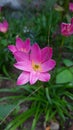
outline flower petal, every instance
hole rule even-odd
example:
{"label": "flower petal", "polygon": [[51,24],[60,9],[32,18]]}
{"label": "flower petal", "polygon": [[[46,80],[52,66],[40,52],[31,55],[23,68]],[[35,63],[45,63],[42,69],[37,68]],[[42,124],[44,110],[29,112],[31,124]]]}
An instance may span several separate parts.
{"label": "flower petal", "polygon": [[4,33],[6,33],[8,29],[8,23],[5,19],[1,24],[0,22],[0,31]]}
{"label": "flower petal", "polygon": [[61,34],[65,36],[69,36],[73,34],[73,24],[69,23],[70,24],[62,23],[61,26]]}
{"label": "flower petal", "polygon": [[24,47],[27,53],[29,52],[31,48],[30,43],[30,38],[27,38],[24,42]]}
{"label": "flower petal", "polygon": [[44,62],[52,58],[53,51],[51,47],[46,47],[42,49],[41,52],[41,62]]}
{"label": "flower petal", "polygon": [[17,81],[17,85],[22,85],[27,83],[28,82],[29,82],[30,73],[26,72],[22,72],[18,78]]}
{"label": "flower petal", "polygon": [[41,61],[41,50],[38,44],[36,43],[32,46],[30,56],[30,60],[35,62],[36,63],[42,62]]}
{"label": "flower petal", "polygon": [[2,22],[1,24],[0,22],[0,32],[1,30],[1,29],[3,26]]}
{"label": "flower petal", "polygon": [[29,60],[29,54],[27,53],[22,52],[18,51],[14,53],[14,56],[17,61],[24,61]]}
{"label": "flower petal", "polygon": [[3,22],[4,28],[5,26],[8,30],[8,26],[9,26],[7,21],[5,19]]}
{"label": "flower petal", "polygon": [[73,3],[71,1],[69,4],[69,10],[72,11],[73,11]]}
{"label": "flower petal", "polygon": [[71,24],[73,24],[73,16],[71,19]]}
{"label": "flower petal", "polygon": [[42,81],[46,82],[50,80],[50,74],[48,73],[40,73],[39,76],[39,80]]}
{"label": "flower petal", "polygon": [[20,52],[21,50],[24,46],[24,43],[22,39],[18,37],[16,39],[16,47]]}
{"label": "flower petal", "polygon": [[18,69],[29,72],[32,71],[31,63],[32,62],[26,59],[23,61],[21,61],[14,64],[14,68],[15,67]]}
{"label": "flower petal", "polygon": [[30,84],[34,84],[38,79],[39,77],[39,73],[34,71],[33,70],[30,74]]}
{"label": "flower petal", "polygon": [[46,72],[51,70],[55,67],[56,63],[55,60],[51,59],[45,62],[41,65],[42,69],[41,72]]}
{"label": "flower petal", "polygon": [[8,49],[13,53],[15,53],[17,50],[15,46],[13,45],[8,45]]}
{"label": "flower petal", "polygon": [[62,23],[61,26],[61,34],[65,36],[68,36],[67,29],[68,24],[64,23]]}

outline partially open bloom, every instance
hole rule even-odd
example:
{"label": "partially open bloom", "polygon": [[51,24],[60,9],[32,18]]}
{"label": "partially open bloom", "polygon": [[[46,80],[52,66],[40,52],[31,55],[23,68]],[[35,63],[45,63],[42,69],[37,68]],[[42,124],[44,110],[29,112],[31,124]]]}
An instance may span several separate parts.
{"label": "partially open bloom", "polygon": [[[56,64],[56,63],[52,58],[51,60],[52,56],[52,52],[53,54],[52,49],[51,47],[46,47],[42,49],[41,50],[37,43],[35,43],[31,48],[31,52],[29,54],[29,58],[26,54],[25,56],[25,53],[20,52],[16,52],[15,54],[17,58],[17,63],[14,64],[15,67],[21,70],[22,70],[22,72],[18,78],[17,83],[17,85],[22,85],[28,83],[26,82],[30,82],[30,84],[33,84],[38,80],[45,82],[49,81],[50,79],[50,74],[48,72],[54,68]],[[20,62],[19,60],[20,57]]]}
{"label": "partially open bloom", "polygon": [[30,39],[28,37],[24,42],[21,38],[17,37],[16,40],[16,45],[9,45],[8,47],[9,49],[13,54],[18,51],[22,52],[27,53],[29,52],[31,47],[30,44]]}
{"label": "partially open bloom", "polygon": [[71,23],[66,24],[68,23],[62,23],[61,26],[61,34],[65,36],[69,36],[73,34],[73,18],[71,19]]}
{"label": "partially open bloom", "polygon": [[8,23],[5,19],[4,21],[0,23],[0,32],[6,33],[8,30]]}
{"label": "partially open bloom", "polygon": [[72,11],[73,11],[73,3],[71,1],[69,4],[69,10]]}

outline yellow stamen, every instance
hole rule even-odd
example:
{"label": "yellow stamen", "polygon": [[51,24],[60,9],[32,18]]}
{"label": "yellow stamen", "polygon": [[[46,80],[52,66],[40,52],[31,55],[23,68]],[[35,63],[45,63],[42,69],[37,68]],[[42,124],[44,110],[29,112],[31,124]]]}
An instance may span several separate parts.
{"label": "yellow stamen", "polygon": [[41,71],[41,68],[40,64],[35,64],[33,61],[32,63],[32,68],[36,71]]}

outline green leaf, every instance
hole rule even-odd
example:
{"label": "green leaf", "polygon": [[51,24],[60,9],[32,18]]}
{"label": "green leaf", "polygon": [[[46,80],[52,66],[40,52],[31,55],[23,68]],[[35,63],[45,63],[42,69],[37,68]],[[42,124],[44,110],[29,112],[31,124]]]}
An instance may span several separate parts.
{"label": "green leaf", "polygon": [[72,73],[73,73],[73,67],[71,67],[69,68]]}
{"label": "green leaf", "polygon": [[66,92],[65,95],[71,99],[72,101],[73,99],[73,94],[69,92]]}
{"label": "green leaf", "polygon": [[21,124],[22,126],[22,122],[23,123],[30,117],[35,113],[35,107],[33,108],[31,108],[22,113],[15,117],[15,119],[11,121],[5,129],[6,130],[16,130],[16,128],[20,126]]}
{"label": "green leaf", "polygon": [[72,61],[68,59],[64,59],[63,62],[67,67],[68,65],[68,67],[73,65],[73,61]]}
{"label": "green leaf", "polygon": [[73,74],[67,69],[64,69],[64,70],[58,73],[56,77],[56,83],[65,83],[72,82],[73,78]]}
{"label": "green leaf", "polygon": [[8,116],[15,107],[17,105],[13,104],[7,104],[9,105],[5,104],[0,104],[0,120],[2,120]]}
{"label": "green leaf", "polygon": [[46,94],[46,96],[50,104],[52,104],[52,101],[50,97],[48,88],[45,88]]}
{"label": "green leaf", "polygon": [[4,74],[8,77],[10,77],[10,76],[7,70],[6,71],[6,67],[7,66],[3,65],[3,70]]}
{"label": "green leaf", "polygon": [[6,46],[8,44],[6,39],[2,39],[1,42],[2,45]]}
{"label": "green leaf", "polygon": [[60,12],[64,11],[64,8],[59,5],[56,4],[55,6],[55,10]]}
{"label": "green leaf", "polygon": [[42,17],[42,22],[44,29],[46,26],[46,18],[44,14]]}
{"label": "green leaf", "polygon": [[41,113],[42,113],[42,110],[40,108],[40,104],[38,103],[36,110],[35,116],[33,121],[31,130],[34,130],[36,126],[36,124],[39,118]]}
{"label": "green leaf", "polygon": [[45,118],[45,122],[48,122],[53,119],[56,113],[56,110],[52,111],[52,107],[51,107],[47,110],[46,111]]}

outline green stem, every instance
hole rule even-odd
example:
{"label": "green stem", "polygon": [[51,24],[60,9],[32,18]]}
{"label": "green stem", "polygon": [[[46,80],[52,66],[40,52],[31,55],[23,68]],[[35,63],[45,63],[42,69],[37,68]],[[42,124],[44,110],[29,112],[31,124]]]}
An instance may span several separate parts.
{"label": "green stem", "polygon": [[62,41],[60,47],[61,49],[64,45],[65,37],[63,35],[62,37]]}

